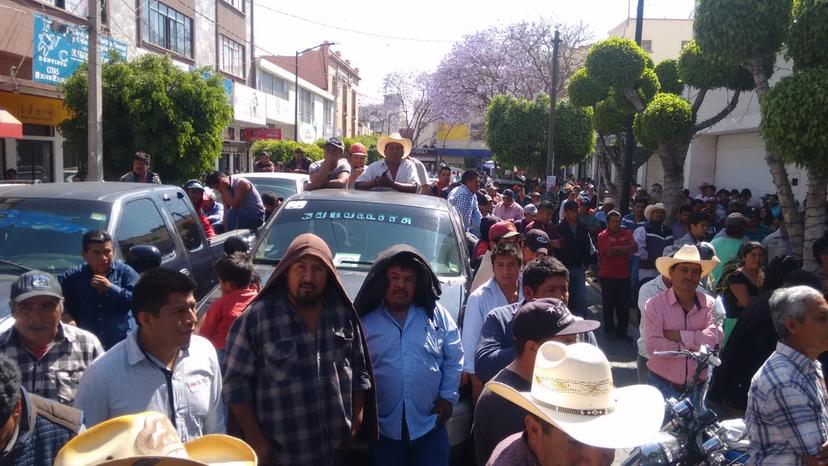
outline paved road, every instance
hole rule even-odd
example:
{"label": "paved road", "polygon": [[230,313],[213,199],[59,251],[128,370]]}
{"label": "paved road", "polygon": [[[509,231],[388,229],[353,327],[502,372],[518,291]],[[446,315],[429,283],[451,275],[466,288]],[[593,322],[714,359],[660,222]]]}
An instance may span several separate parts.
{"label": "paved road", "polygon": [[[639,336],[637,322],[629,325],[628,334],[633,340],[607,340],[600,329],[595,333],[599,346],[607,356],[611,364],[614,384],[617,388],[638,383],[636,366],[637,346],[635,342]],[[596,280],[594,284],[588,279],[587,293],[589,318],[601,322],[603,318],[602,314],[600,288]],[[620,465],[629,455],[630,449],[618,449],[612,465]]]}

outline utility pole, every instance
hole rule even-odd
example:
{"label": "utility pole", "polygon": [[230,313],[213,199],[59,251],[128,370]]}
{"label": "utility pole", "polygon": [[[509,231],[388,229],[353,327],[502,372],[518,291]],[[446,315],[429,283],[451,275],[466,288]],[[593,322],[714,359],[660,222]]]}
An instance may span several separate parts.
{"label": "utility pole", "polygon": [[88,21],[88,137],[87,143],[88,147],[87,172],[86,180],[91,181],[103,181],[103,170],[102,153],[103,149],[102,132],[102,121],[101,68],[99,48],[100,14],[100,0],[93,0],[88,3],[89,14]]}
{"label": "utility pole", "polygon": [[560,33],[556,29],[554,38],[553,49],[552,80],[550,95],[550,117],[548,129],[548,144],[546,172],[547,176],[554,175],[554,170],[555,166],[554,161],[555,157],[554,144],[557,92],[559,77],[559,65],[558,61],[560,38]]}
{"label": "utility pole", "polygon": [[[625,148],[623,163],[623,167],[621,193],[620,208],[623,215],[627,213],[629,208],[630,194],[630,187],[632,183],[633,173],[633,161],[635,152],[636,144],[634,140],[633,129],[634,116],[630,116],[627,122]],[[637,11],[635,35],[635,41],[640,47],[642,40],[643,19],[644,5],[644,0],[638,0]]]}

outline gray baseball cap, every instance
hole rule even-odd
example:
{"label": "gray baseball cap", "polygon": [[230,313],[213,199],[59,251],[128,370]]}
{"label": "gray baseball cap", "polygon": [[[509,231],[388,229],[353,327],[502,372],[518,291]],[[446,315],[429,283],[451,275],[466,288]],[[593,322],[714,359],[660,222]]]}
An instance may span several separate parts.
{"label": "gray baseball cap", "polygon": [[15,283],[13,283],[11,288],[10,299],[13,304],[19,303],[27,299],[38,296],[49,296],[61,299],[63,298],[61,285],[55,276],[43,271],[34,270],[22,274]]}

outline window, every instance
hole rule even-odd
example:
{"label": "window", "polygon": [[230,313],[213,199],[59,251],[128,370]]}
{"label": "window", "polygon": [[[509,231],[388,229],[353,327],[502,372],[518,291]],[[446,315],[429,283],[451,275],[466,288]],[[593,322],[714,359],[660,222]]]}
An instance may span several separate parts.
{"label": "window", "polygon": [[232,6],[240,11],[244,12],[246,7],[245,2],[246,4],[245,0],[222,0],[226,3]]}
{"label": "window", "polygon": [[304,89],[300,89],[299,98],[300,98],[299,105],[299,118],[301,122],[308,123],[313,123],[313,109],[314,99],[312,94],[308,91]]}
{"label": "window", "polygon": [[224,36],[221,36],[220,70],[231,75],[239,77],[244,77],[244,47],[240,44]]}
{"label": "window", "polygon": [[288,83],[283,79],[263,71],[260,73],[259,84],[259,90],[263,92],[280,98],[285,100],[289,99]]}
{"label": "window", "polygon": [[179,193],[179,196],[174,196],[167,201],[167,206],[172,217],[178,234],[181,238],[185,246],[189,251],[193,251],[199,248],[202,243],[202,236],[200,230],[202,227],[200,221],[195,218],[189,207],[183,198],[183,194]]}
{"label": "window", "polygon": [[646,52],[648,53],[652,53],[653,49],[652,48],[652,40],[642,40],[641,45],[642,49]]}
{"label": "window", "polygon": [[149,43],[174,52],[185,57],[192,58],[192,19],[156,0],[148,0],[143,21],[143,40]]}
{"label": "window", "polygon": [[324,118],[323,125],[333,125],[333,113],[332,102],[328,100],[323,100],[323,120]]}
{"label": "window", "polygon": [[171,235],[166,226],[157,208],[150,199],[139,199],[128,203],[124,206],[117,232],[116,239],[122,254],[125,258],[130,248],[136,245],[149,245],[157,247],[164,258],[173,255],[174,251]]}
{"label": "window", "polygon": [[[53,144],[51,141],[35,140],[17,140],[17,162],[16,169],[18,173],[18,179],[25,180],[39,180],[46,183],[53,181],[53,175],[52,166],[53,162],[52,149]],[[25,127],[24,134],[26,134]]]}

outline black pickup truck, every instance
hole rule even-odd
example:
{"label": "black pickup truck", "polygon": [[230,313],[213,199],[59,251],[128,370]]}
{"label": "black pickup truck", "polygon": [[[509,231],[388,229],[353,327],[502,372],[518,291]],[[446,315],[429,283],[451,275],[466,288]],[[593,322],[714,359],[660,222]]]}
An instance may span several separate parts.
{"label": "black pickup truck", "polygon": [[125,260],[131,247],[138,245],[152,245],[161,252],[161,266],[188,274],[197,283],[196,298],[200,300],[217,284],[213,263],[223,254],[223,242],[230,236],[251,236],[249,231],[232,231],[207,239],[190,200],[182,189],[176,186],[129,183],[86,182],[70,183],[0,186],[0,328],[9,315],[9,295],[11,282],[27,270],[36,269],[58,274],[83,262],[81,255],[81,237],[86,231],[97,229],[108,231],[112,236],[116,259]]}

